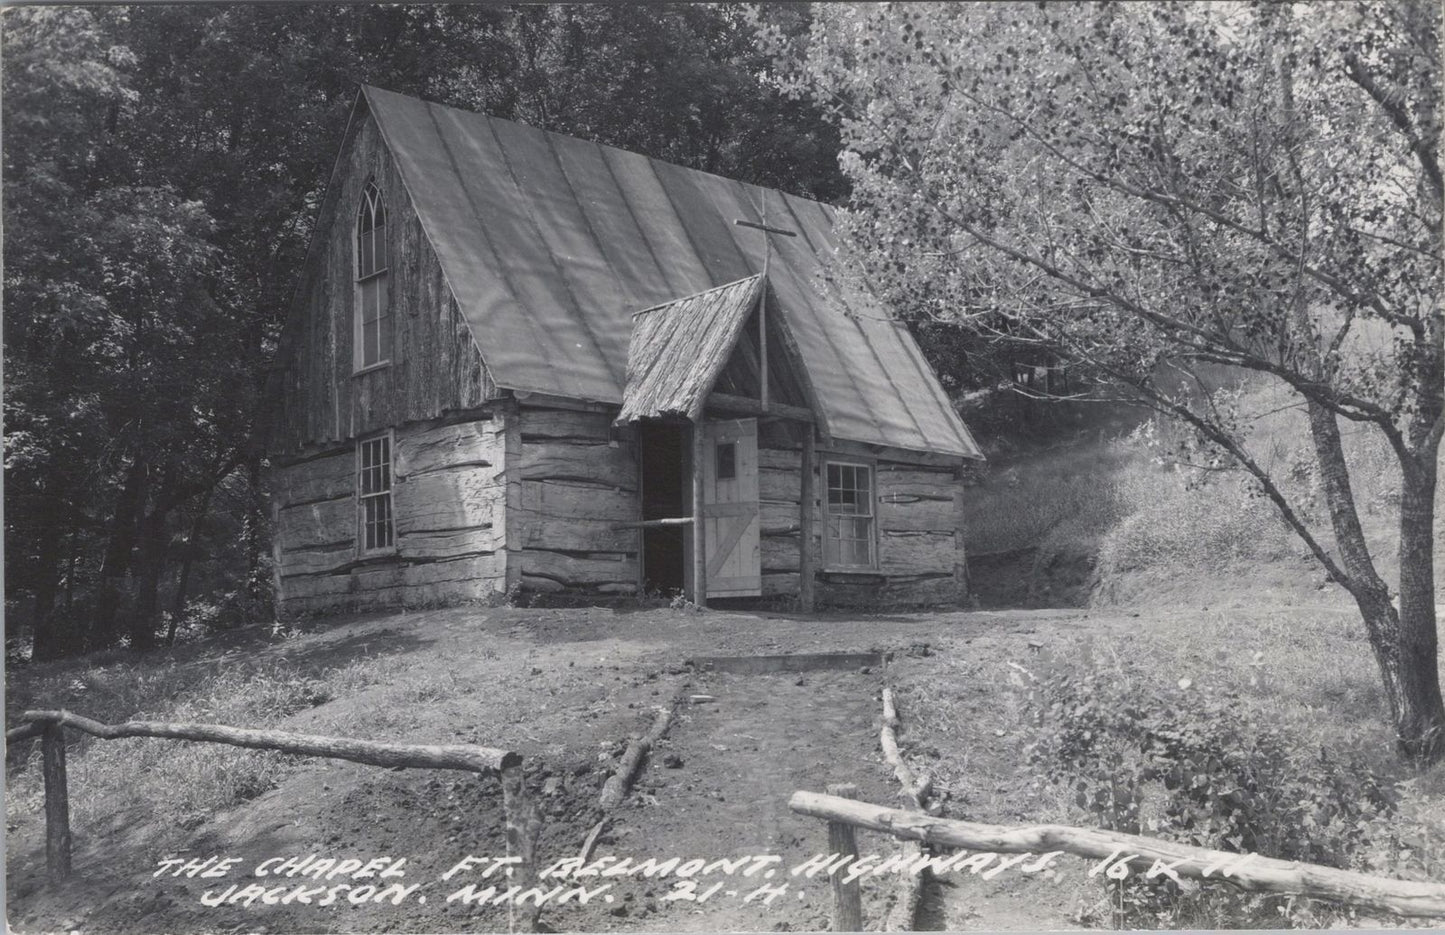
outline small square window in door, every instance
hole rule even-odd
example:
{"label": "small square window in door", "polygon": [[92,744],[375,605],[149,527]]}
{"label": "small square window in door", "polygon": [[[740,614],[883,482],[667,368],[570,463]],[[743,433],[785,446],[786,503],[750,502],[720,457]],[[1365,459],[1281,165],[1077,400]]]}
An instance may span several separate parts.
{"label": "small square window in door", "polygon": [[736,478],[736,444],[732,442],[726,442],[716,444],[716,480],[728,480]]}

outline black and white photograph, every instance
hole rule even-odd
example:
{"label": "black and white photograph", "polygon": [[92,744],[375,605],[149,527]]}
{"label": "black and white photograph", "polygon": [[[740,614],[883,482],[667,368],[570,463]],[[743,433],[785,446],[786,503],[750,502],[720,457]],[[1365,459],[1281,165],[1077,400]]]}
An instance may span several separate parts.
{"label": "black and white photograph", "polygon": [[1445,724],[1438,625],[1445,608],[1445,175],[1440,3],[1433,0],[955,3],[13,3],[0,10],[3,344],[6,926],[17,934],[751,932],[1422,929],[1445,925]]}

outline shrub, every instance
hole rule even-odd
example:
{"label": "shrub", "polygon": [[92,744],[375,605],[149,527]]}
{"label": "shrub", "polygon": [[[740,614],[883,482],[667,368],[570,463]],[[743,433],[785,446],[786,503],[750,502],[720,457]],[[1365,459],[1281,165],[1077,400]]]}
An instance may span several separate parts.
{"label": "shrub", "polygon": [[[1150,683],[1132,666],[1106,672],[1051,665],[1025,683],[1025,713],[1031,729],[1030,760],[1046,783],[1065,791],[1084,823],[1123,833],[1145,834],[1197,846],[1356,869],[1369,869],[1377,863],[1369,858],[1395,833],[1396,791],[1362,756],[1316,749],[1276,728],[1262,710],[1244,702],[1233,690],[1195,687],[1187,678],[1175,684]],[[1108,883],[1115,924],[1133,927],[1277,926],[1283,921],[1319,924],[1319,913],[1339,912],[1279,897],[1246,895],[1221,886],[1178,885],[1162,877],[1150,881],[1133,874],[1124,881]]]}

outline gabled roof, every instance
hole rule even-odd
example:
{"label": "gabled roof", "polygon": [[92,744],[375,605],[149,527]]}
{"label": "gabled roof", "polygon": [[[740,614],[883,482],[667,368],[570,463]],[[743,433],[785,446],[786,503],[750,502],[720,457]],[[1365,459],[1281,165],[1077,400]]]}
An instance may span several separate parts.
{"label": "gabled roof", "polygon": [[762,278],[761,274],[637,313],[630,338],[623,404],[617,422],[630,422],[643,418],[673,415],[697,419],[703,411],[705,398],[723,368],[751,311],[756,307]]}
{"label": "gabled roof", "polygon": [[914,450],[982,457],[905,326],[891,321],[871,295],[844,294],[820,274],[834,252],[833,209],[813,201],[498,119],[365,86],[364,95],[496,386],[614,404],[623,403],[633,313],[760,273],[764,264],[764,233],[732,223],[738,219],[794,230],[797,237],[774,236],[768,274],[769,306],[785,316],[823,411],[819,414],[833,437]]}

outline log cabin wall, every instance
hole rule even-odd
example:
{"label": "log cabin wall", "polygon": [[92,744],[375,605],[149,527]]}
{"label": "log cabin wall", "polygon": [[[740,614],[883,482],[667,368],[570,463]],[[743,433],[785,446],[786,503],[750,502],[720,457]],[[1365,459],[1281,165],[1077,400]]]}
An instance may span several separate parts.
{"label": "log cabin wall", "polygon": [[638,591],[640,531],[615,528],[615,524],[636,522],[640,517],[639,472],[636,444],[630,431],[612,428],[617,409],[583,411],[576,409],[522,405],[519,411],[517,479],[508,525],[511,575],[524,589],[538,591],[587,591],[604,594],[629,594]]}
{"label": "log cabin wall", "polygon": [[[903,459],[906,454],[862,456],[851,450],[830,450],[819,446],[816,458],[814,487],[817,497],[812,548],[817,575],[816,594],[818,604],[841,606],[955,603],[967,599],[968,588],[963,546],[960,468],[945,464],[922,464]],[[795,448],[773,447],[759,450],[763,595],[794,595],[799,589],[799,494],[801,487],[801,451]],[[831,459],[873,465],[877,567],[855,571],[830,570],[824,566],[822,544],[826,482],[822,467]]]}
{"label": "log cabin wall", "polygon": [[[294,331],[286,336],[280,411],[271,450],[282,456],[317,452],[360,435],[411,422],[435,419],[450,411],[474,408],[497,395],[475,343],[372,117],[361,119],[331,185],[337,189],[318,225],[318,234],[298,298],[304,305]],[[386,282],[392,345],[391,364],[353,375],[353,319],[356,301],[355,215],[368,179],[378,184],[385,205],[389,266]]]}
{"label": "log cabin wall", "polygon": [[384,553],[362,554],[358,551],[357,456],[354,443],[273,468],[269,478],[275,535],[273,553],[280,614],[286,618],[309,614],[360,611],[399,606],[429,606],[484,599],[506,590],[504,441],[508,415],[498,412],[468,421],[442,420],[399,427],[393,433],[392,495],[396,547]]}

